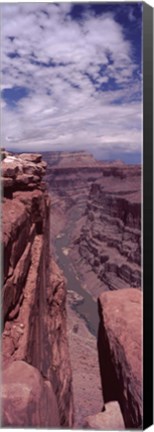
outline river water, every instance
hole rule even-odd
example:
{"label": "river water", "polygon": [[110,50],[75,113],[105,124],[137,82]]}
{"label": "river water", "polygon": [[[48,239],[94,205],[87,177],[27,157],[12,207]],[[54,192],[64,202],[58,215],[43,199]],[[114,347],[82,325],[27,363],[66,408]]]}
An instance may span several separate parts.
{"label": "river water", "polygon": [[91,295],[83,288],[80,281],[77,276],[71,260],[71,255],[65,255],[63,250],[69,250],[70,235],[76,221],[81,215],[83,211],[83,206],[79,206],[74,210],[76,211],[72,210],[69,221],[65,230],[62,234],[55,239],[55,249],[58,260],[58,266],[62,269],[67,280],[67,289],[73,291],[74,291],[78,294],[83,297],[83,301],[76,304],[71,306],[80,316],[81,318],[85,320],[87,326],[89,331],[95,336],[97,336],[98,327],[99,321],[98,312],[98,308],[97,304],[93,299]]}
{"label": "river water", "polygon": [[[71,249],[69,249],[71,243],[71,236],[74,230],[75,224],[83,214],[84,208],[78,205],[70,211],[66,227],[54,240],[54,247],[58,264],[67,280],[67,288],[68,292],[67,301],[67,321],[68,337],[71,365],[72,365],[74,412],[74,428],[79,429],[84,428],[84,423],[87,416],[95,414],[102,411],[103,401],[99,365],[97,347],[97,339],[99,320],[97,304],[89,293],[84,288],[83,282],[78,277],[77,272],[77,268],[75,268],[71,259]],[[76,294],[77,302],[72,297],[72,290]]]}
{"label": "river water", "polygon": [[93,300],[91,295],[82,287],[75,273],[71,259],[68,255],[64,255],[63,248],[67,248],[68,244],[68,239],[65,234],[61,238],[57,238],[55,244],[56,252],[58,256],[58,263],[59,267],[63,270],[64,274],[67,279],[67,289],[73,291],[74,291],[78,294],[83,297],[83,301],[78,304],[72,306],[80,316],[80,317],[84,319],[89,330],[93,335],[97,336],[98,326],[99,321],[98,314],[98,310],[97,303]]}

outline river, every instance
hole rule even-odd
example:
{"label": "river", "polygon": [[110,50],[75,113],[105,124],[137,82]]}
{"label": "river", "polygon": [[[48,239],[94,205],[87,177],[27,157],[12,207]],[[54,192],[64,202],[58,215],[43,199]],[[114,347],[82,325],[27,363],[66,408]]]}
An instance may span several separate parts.
{"label": "river", "polygon": [[[62,269],[67,280],[67,319],[68,337],[71,365],[72,365],[73,387],[74,411],[74,428],[79,429],[83,428],[85,419],[88,415],[92,415],[101,412],[103,404],[102,392],[97,349],[97,337],[99,320],[97,304],[89,293],[84,288],[83,282],[78,277],[77,272],[73,265],[73,260],[71,260],[71,249],[69,249],[71,242],[71,235],[75,226],[76,221],[82,216],[84,210],[83,205],[77,206],[69,213],[67,224],[61,233],[54,239],[54,247],[58,265]],[[73,291],[79,297],[79,301],[75,301],[69,296]]]}
{"label": "river", "polygon": [[[83,301],[71,306],[79,314],[81,318],[85,320],[87,326],[89,331],[95,336],[97,336],[98,326],[99,321],[98,312],[98,308],[97,304],[93,299],[91,295],[84,289],[77,275],[73,266],[73,262],[71,261],[71,257],[69,254],[69,250],[70,234],[73,228],[76,221],[81,215],[83,211],[83,206],[78,206],[75,210],[75,212],[73,208],[70,217],[69,222],[64,232],[55,239],[55,249],[59,266],[62,269],[67,280],[67,289],[73,291],[74,291],[78,294],[83,297]],[[68,255],[65,255],[64,251],[68,251]]]}

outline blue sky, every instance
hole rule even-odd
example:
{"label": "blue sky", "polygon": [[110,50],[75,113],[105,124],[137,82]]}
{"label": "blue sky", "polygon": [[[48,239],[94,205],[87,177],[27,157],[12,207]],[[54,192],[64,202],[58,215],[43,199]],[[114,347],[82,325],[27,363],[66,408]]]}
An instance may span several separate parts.
{"label": "blue sky", "polygon": [[141,56],[142,34],[142,5],[138,3],[77,3],[23,3],[5,4],[1,5],[2,43],[2,77],[1,81],[2,129],[2,139],[4,147],[20,151],[67,150],[86,150],[91,152],[98,158],[120,158],[127,161],[136,162],[140,160],[142,137],[142,60]]}

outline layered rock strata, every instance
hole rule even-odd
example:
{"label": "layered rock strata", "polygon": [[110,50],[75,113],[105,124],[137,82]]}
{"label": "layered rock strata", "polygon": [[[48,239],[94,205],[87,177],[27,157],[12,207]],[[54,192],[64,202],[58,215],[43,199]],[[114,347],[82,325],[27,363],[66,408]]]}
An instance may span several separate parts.
{"label": "layered rock strata", "polygon": [[[42,161],[41,155],[22,154],[17,156],[6,154],[2,162],[3,203],[2,208],[2,238],[4,269],[4,282],[2,292],[3,315],[2,350],[3,382],[2,389],[2,422],[3,426],[54,427],[71,427],[73,420],[72,381],[66,330],[66,312],[65,308],[66,288],[64,277],[50,255],[50,228],[49,223],[50,199],[45,187],[42,177],[45,172],[46,163]],[[21,408],[16,403],[16,399],[21,399]],[[32,390],[33,385],[39,391],[34,394]],[[11,385],[7,377],[9,373]],[[15,368],[17,373],[13,377]],[[43,391],[45,399],[43,403],[43,401]]]}
{"label": "layered rock strata", "polygon": [[72,242],[71,258],[76,266],[78,275],[96,299],[101,290],[115,290],[120,288],[141,287],[141,167],[138,165],[126,165],[120,161],[106,162],[98,162],[90,155],[85,152],[71,153],[54,152],[45,154],[44,157],[48,160],[47,179],[48,185],[52,198],[52,210],[53,232],[56,236],[64,227],[68,228],[70,240],[70,247]]}
{"label": "layered rock strata", "polygon": [[[56,154],[48,156],[49,164],[47,178],[52,199],[52,230],[53,236],[67,236],[67,253],[75,271],[75,275],[80,282],[82,287],[92,295],[95,301],[99,295],[100,322],[98,340],[98,346],[102,385],[102,394],[106,409],[100,412],[96,403],[95,408],[96,412],[89,416],[85,407],[82,416],[77,412],[79,428],[82,423],[87,428],[105,429],[142,428],[142,354],[142,294],[140,290],[141,284],[141,166],[128,166],[118,161],[110,163],[104,162],[97,162],[90,156],[81,153],[77,155],[77,165],[75,154]],[[74,372],[74,383],[79,382],[78,372],[76,372],[76,352],[71,347],[71,355]],[[69,294],[69,302],[72,306],[75,297]],[[78,390],[74,387],[75,400],[78,400]],[[81,341],[76,351],[81,351]],[[85,412],[88,416],[85,422],[83,422]],[[78,328],[74,326],[74,332],[78,332]],[[107,292],[100,296],[103,291]]]}
{"label": "layered rock strata", "polygon": [[102,283],[104,289],[116,290],[122,288],[136,287],[141,288],[141,208],[139,184],[140,177],[138,178],[131,177],[129,172],[129,176],[122,180],[117,178],[112,177],[107,182],[105,178],[100,181],[92,184],[87,203],[85,214],[85,219],[81,230],[74,237],[74,242],[79,257],[83,259],[82,265],[84,263],[95,273],[97,277]]}

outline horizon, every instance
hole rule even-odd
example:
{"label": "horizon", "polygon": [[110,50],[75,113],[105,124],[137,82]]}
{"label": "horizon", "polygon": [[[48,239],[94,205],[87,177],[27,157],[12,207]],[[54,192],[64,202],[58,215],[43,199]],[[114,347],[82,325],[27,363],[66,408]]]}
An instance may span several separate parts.
{"label": "horizon", "polygon": [[40,152],[47,151],[86,151],[92,153],[97,160],[111,160],[120,159],[124,162],[134,163],[141,161],[142,143],[142,60],[141,52],[142,34],[142,4],[138,2],[125,3],[67,3],[3,4],[1,9],[2,35],[2,83],[1,87],[2,123],[2,144],[8,151],[11,147],[16,151]]}
{"label": "horizon", "polygon": [[[112,157],[106,158],[95,156],[95,151],[81,150],[43,150],[40,152],[41,154],[48,153],[73,153],[85,153],[91,156],[93,156],[96,161],[111,162],[119,160],[124,163],[124,164],[131,165],[141,165],[141,155],[139,154],[133,155],[128,153],[127,155],[125,154],[116,155],[112,154]],[[10,148],[6,150],[16,154],[27,153],[38,153],[37,151],[28,151],[25,149],[20,149],[16,150],[10,147]],[[119,158],[119,156],[121,156],[120,159]]]}

